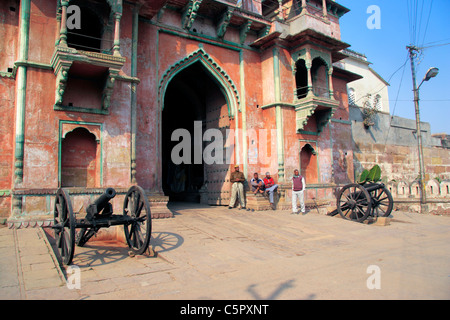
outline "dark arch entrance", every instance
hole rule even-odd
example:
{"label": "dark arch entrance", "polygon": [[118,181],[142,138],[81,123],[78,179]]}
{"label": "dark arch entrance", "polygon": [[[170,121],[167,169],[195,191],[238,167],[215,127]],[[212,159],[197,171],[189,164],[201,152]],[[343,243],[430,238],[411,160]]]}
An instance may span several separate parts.
{"label": "dark arch entrance", "polygon": [[[202,142],[203,133],[210,128],[224,129],[229,128],[228,108],[225,97],[217,83],[200,61],[196,62],[178,73],[170,82],[165,93],[162,116],[162,189],[170,201],[178,201],[201,202],[212,204],[221,204],[216,202],[215,198],[223,198],[222,189],[227,189],[226,180],[229,164],[205,164],[203,157],[199,160],[195,153],[197,147],[203,151],[210,142]],[[182,137],[175,141],[171,141],[172,133],[178,129],[184,129],[189,132],[190,140],[190,161],[177,164],[172,160],[172,150],[181,143]],[[176,154],[184,156],[183,151]]]}

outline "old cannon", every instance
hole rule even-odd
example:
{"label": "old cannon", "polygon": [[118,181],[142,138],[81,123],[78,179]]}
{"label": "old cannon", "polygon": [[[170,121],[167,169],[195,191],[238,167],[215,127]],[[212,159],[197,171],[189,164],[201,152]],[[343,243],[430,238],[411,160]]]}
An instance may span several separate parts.
{"label": "old cannon", "polygon": [[[150,207],[148,200],[143,189],[138,186],[132,186],[125,195],[123,206],[123,212],[121,215],[113,214],[113,209],[110,200],[115,197],[116,191],[112,188],[107,188],[104,193],[86,208],[86,217],[78,219],[73,211],[71,201],[68,190],[63,188],[58,189],[55,200],[54,209],[54,222],[52,227],[55,232],[56,244],[62,260],[65,265],[71,264],[74,255],[75,245],[82,246],[101,228],[109,228],[110,226],[123,225],[126,242],[133,253],[138,255],[142,254],[147,250],[150,243],[152,221]],[[76,232],[77,227],[80,231]]]}
{"label": "old cannon", "polygon": [[392,211],[394,202],[391,194],[383,183],[365,183],[361,184],[356,183],[346,185],[338,191],[336,198],[337,198],[337,213],[339,213],[342,218],[358,222],[362,222],[370,216],[375,217],[388,217]]}

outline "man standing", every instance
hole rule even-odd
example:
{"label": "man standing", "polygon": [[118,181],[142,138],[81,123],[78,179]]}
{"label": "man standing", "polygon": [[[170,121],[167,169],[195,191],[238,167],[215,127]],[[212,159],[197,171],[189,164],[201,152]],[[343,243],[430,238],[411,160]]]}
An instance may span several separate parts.
{"label": "man standing", "polygon": [[300,175],[299,176],[299,172],[296,168],[294,171],[294,175],[292,179],[292,214],[298,214],[297,202],[297,198],[299,202],[300,200],[300,205],[302,214],[306,213],[305,212],[304,195],[304,191],[306,186],[304,177]]}
{"label": "man standing", "polygon": [[274,192],[277,190],[278,186],[274,181],[269,172],[266,172],[266,176],[264,179],[264,183],[266,192],[268,193],[269,197],[270,204],[272,209],[275,210],[274,199]]}
{"label": "man standing", "polygon": [[239,171],[239,165],[235,165],[235,171],[231,173],[230,182],[232,183],[230,203],[228,208],[231,209],[235,206],[236,198],[237,196],[239,200],[241,205],[241,209],[245,209],[245,205],[244,192],[243,182],[245,181],[245,178],[243,173]]}
{"label": "man standing", "polygon": [[264,193],[264,184],[263,180],[258,177],[258,173],[255,172],[253,177],[250,182],[252,187],[252,192],[255,194],[260,193]]}

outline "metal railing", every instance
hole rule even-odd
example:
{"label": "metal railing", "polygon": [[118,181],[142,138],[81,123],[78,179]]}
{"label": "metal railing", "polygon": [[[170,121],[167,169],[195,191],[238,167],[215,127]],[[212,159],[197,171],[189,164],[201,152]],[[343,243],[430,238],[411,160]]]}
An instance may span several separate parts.
{"label": "metal railing", "polygon": [[[103,49],[100,47],[94,47],[86,46],[81,40],[81,45],[79,41],[74,42],[72,38],[71,41],[68,39],[67,43],[69,47],[74,47],[86,49],[86,51],[91,51],[100,52],[106,54],[112,54],[114,45],[113,47],[112,45],[110,49]],[[79,33],[73,32],[68,31],[67,34],[70,35],[87,39],[96,40],[100,41],[100,45],[103,43],[115,43],[113,42],[115,41],[102,38],[95,37]]]}
{"label": "metal railing", "polygon": [[[313,95],[317,97],[330,99],[330,92],[328,87],[321,87],[312,85],[312,91]],[[297,87],[295,91],[294,90],[294,94],[297,99],[302,99],[306,97],[308,93],[308,86],[305,86],[301,87]]]}

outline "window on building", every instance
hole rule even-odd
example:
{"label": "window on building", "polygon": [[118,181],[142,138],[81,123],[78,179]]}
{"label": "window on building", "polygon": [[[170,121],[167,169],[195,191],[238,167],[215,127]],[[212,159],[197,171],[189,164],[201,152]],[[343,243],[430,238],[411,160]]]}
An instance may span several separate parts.
{"label": "window on building", "polygon": [[69,3],[72,5],[77,5],[80,9],[80,19],[81,24],[80,28],[75,28],[68,29],[67,36],[67,40],[68,46],[79,50],[96,52],[100,52],[103,50],[111,50],[113,44],[112,39],[105,39],[105,30],[108,26],[108,20],[110,20],[110,6],[105,2],[100,1],[96,2],[91,2],[83,0],[76,0]]}
{"label": "window on building", "polygon": [[313,89],[314,95],[318,97],[329,98],[328,74],[328,69],[327,65],[322,58],[313,58],[311,72]]}
{"label": "window on building", "polygon": [[308,92],[307,67],[306,69],[305,60],[301,59],[297,61],[296,66],[296,72],[295,76],[296,84],[296,89],[297,99],[301,99],[306,97]]}
{"label": "window on building", "polygon": [[382,101],[381,96],[377,94],[374,99],[374,101],[373,105],[376,110],[381,111],[382,107]]}
{"label": "window on building", "polygon": [[356,91],[352,88],[349,88],[348,91],[348,101],[349,105],[353,106],[356,105],[355,92]]}

